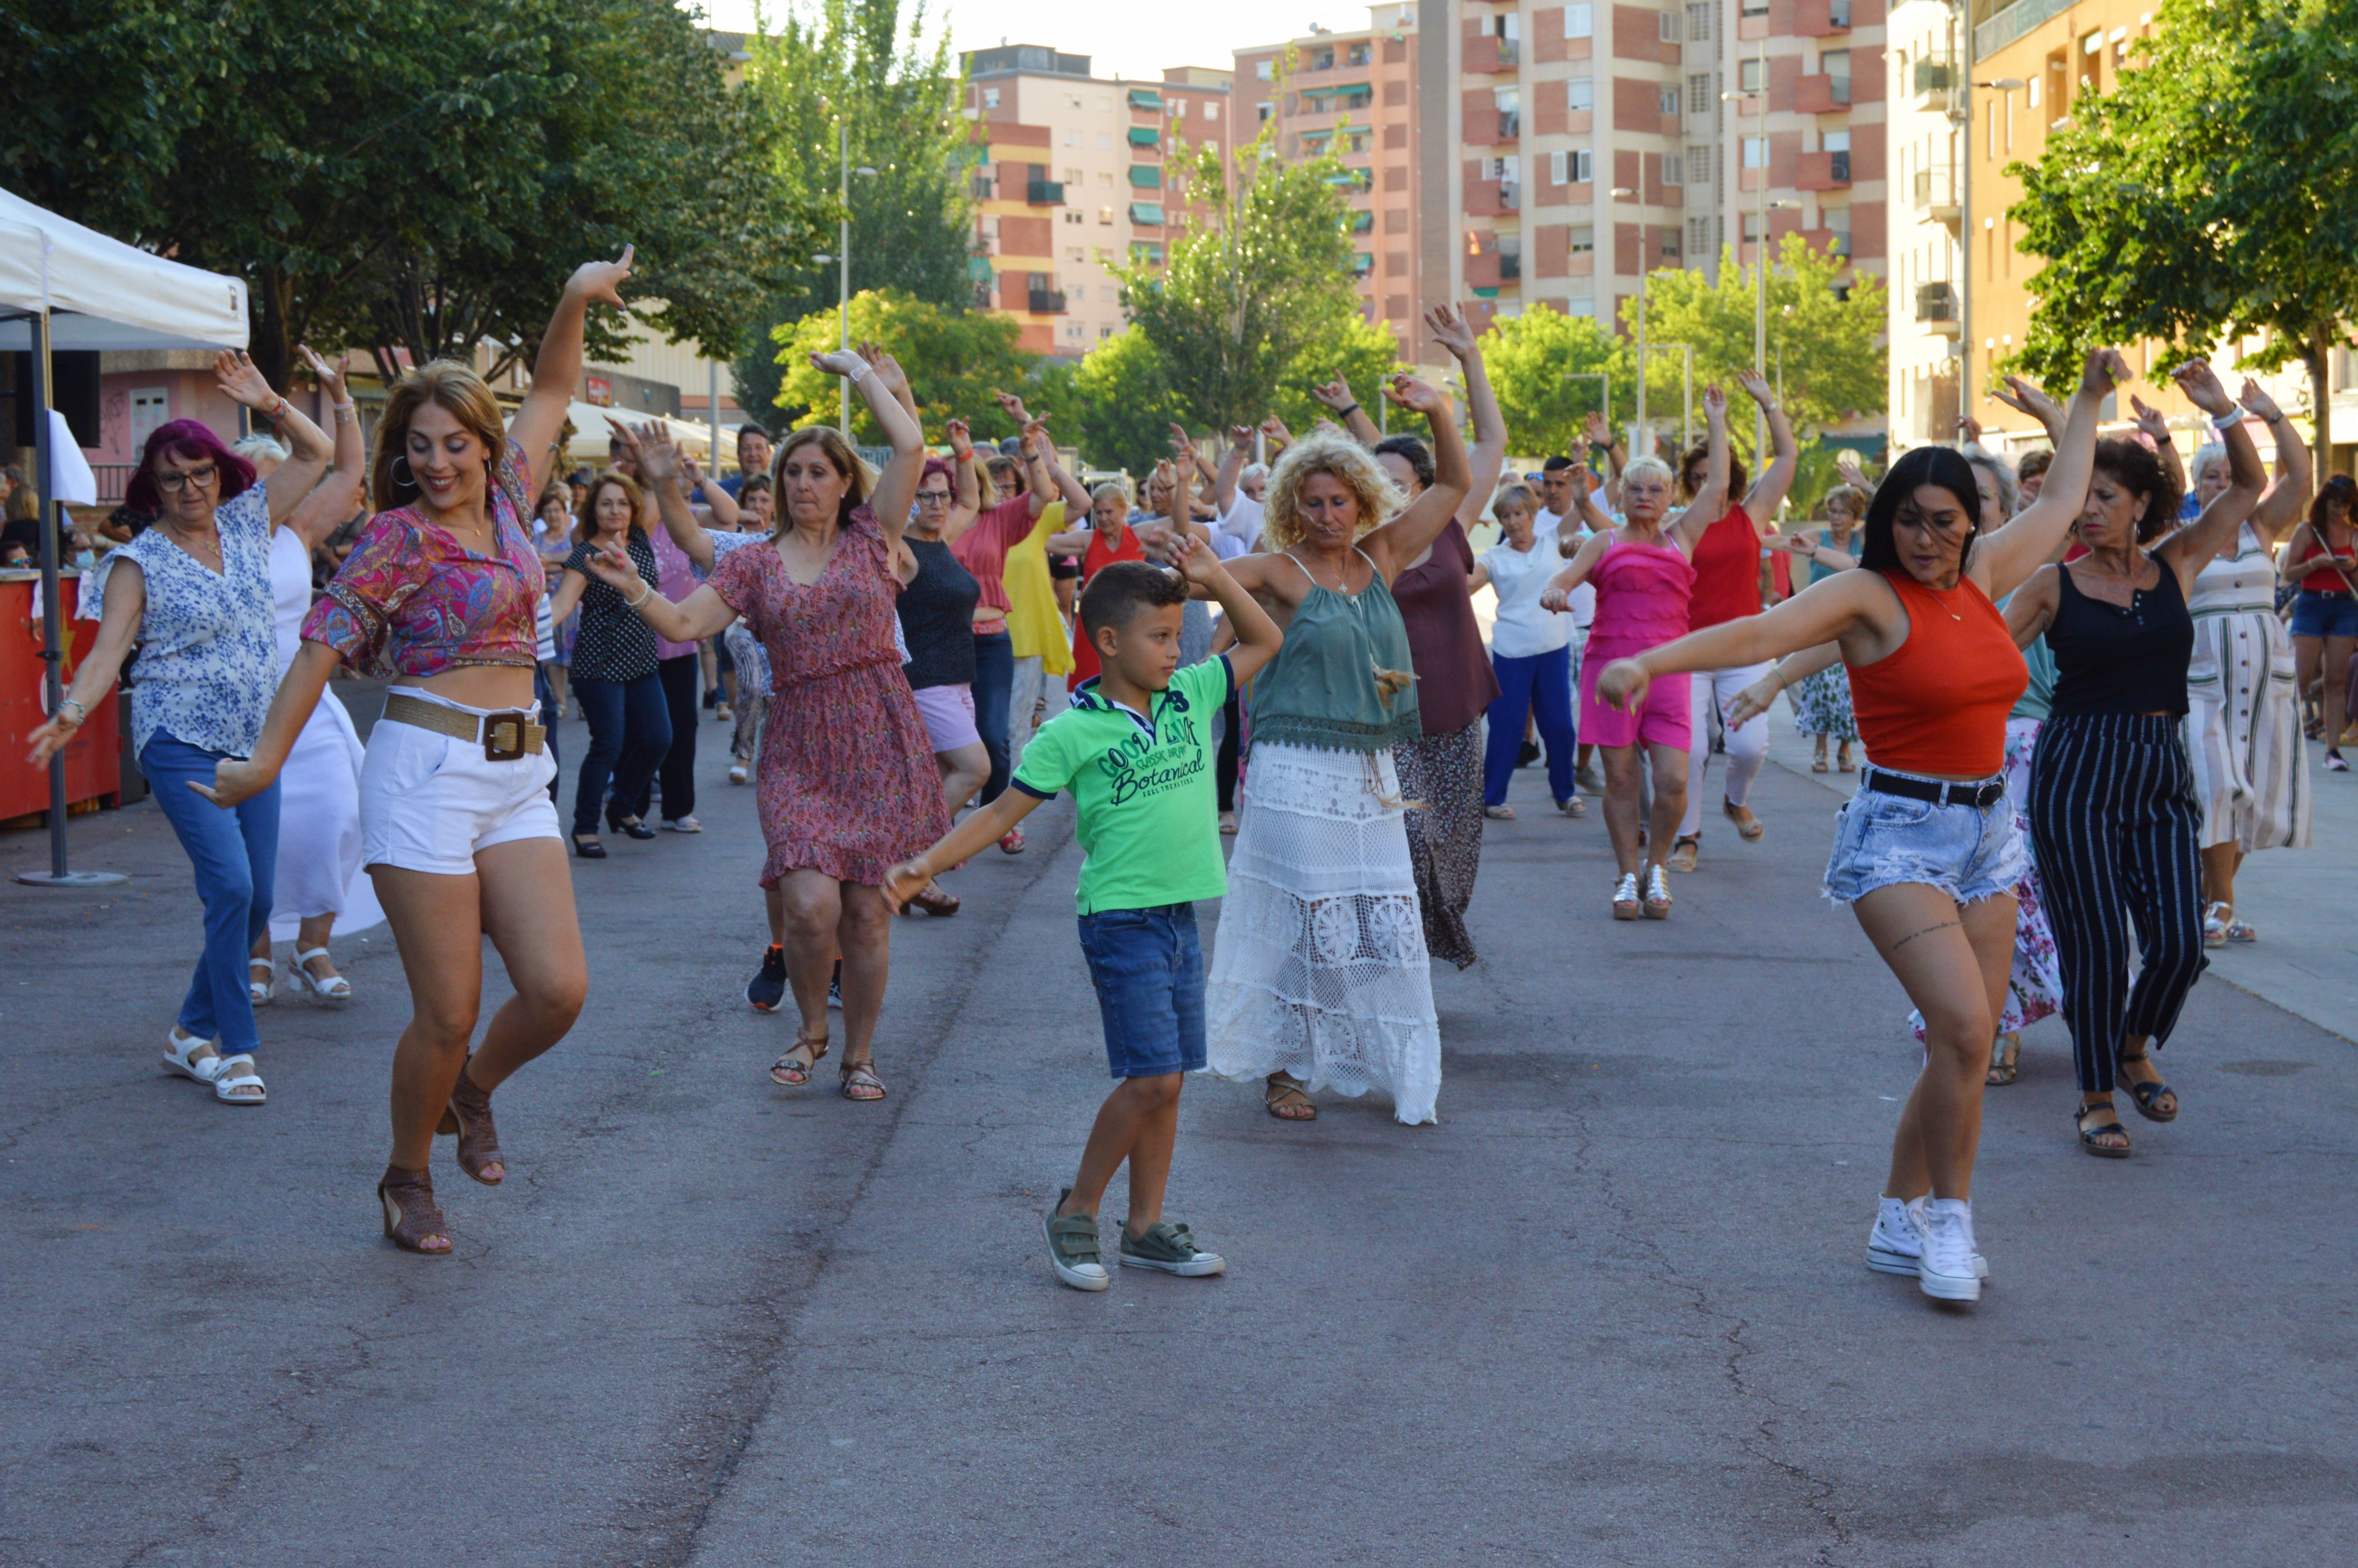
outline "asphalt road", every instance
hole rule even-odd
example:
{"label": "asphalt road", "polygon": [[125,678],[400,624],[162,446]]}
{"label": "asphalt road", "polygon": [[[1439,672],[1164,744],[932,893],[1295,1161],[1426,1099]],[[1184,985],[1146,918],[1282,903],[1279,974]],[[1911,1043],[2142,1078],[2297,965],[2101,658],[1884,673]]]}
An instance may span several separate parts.
{"label": "asphalt road", "polygon": [[[721,782],[722,729],[706,728],[704,836],[629,844],[576,871],[593,970],[590,1010],[565,1044],[500,1094],[509,1184],[477,1189],[437,1150],[455,1259],[399,1256],[376,1235],[387,1054],[407,1009],[386,932],[337,944],[359,997],[340,1013],[284,998],[264,1016],[266,1109],[224,1108],[155,1063],[197,942],[189,876],[152,806],[74,822],[77,862],[135,874],[111,895],[1,888],[1,1304],[0,1562],[8,1564],[683,1564],[1376,1563],[2288,1564],[2344,1561],[2358,1516],[2358,1304],[2353,1301],[2358,1054],[2347,1041],[2224,983],[2201,985],[2164,1065],[2188,1108],[2118,1164],[2076,1152],[2065,1039],[2052,1022],[2030,1034],[2020,1084],[1990,1096],[1976,1208],[1994,1285],[1975,1310],[1941,1309],[1861,1263],[1895,1108],[1915,1069],[1898,989],[1817,886],[1839,783],[1771,766],[1755,796],[1772,830],[1757,849],[1715,829],[1668,924],[1612,924],[1603,822],[1555,818],[1534,772],[1519,776],[1522,821],[1492,826],[1471,922],[1485,961],[1436,978],[1446,1059],[1438,1127],[1401,1128],[1378,1103],[1327,1100],[1314,1127],[1273,1122],[1247,1086],[1189,1085],[1171,1209],[1232,1262],[1217,1281],[1121,1274],[1104,1295],[1059,1289],[1040,1257],[1037,1213],[1068,1174],[1107,1080],[1069,901],[1078,858],[1063,806],[1036,813],[1030,853],[975,862],[957,919],[902,923],[878,1058],[893,1096],[874,1107],[767,1082],[792,1025],[741,1000],[761,939],[752,799]],[[0,873],[41,860],[37,834],[0,839]]]}

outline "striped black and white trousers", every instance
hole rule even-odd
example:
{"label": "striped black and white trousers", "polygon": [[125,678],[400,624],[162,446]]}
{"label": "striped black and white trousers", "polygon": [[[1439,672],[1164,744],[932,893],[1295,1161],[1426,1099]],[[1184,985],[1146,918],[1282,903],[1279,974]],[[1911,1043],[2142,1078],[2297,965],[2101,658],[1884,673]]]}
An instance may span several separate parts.
{"label": "striped black and white trousers", "polygon": [[[2201,817],[2179,719],[2147,715],[2082,715],[2051,718],[2040,732],[2029,780],[2029,818],[2041,891],[2053,928],[2063,988],[2063,1004],[2082,1093],[2112,1092],[2118,1053],[2127,1036],[2146,1037],[2158,1048],[2171,1033],[2188,993],[2209,961],[2202,951],[2197,828]],[[2140,965],[2133,986],[2128,974],[2132,931]]]}

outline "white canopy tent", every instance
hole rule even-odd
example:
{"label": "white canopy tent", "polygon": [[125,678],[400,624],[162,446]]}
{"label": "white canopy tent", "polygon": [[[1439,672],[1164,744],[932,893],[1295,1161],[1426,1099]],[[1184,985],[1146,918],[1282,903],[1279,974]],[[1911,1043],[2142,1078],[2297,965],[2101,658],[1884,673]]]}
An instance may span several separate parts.
{"label": "white canopy tent", "polygon": [[[243,281],[169,261],[68,221],[0,189],[0,350],[30,352],[31,382],[17,395],[31,397],[38,450],[34,488],[54,516],[60,461],[49,416],[52,351],[244,348],[249,341],[246,289]],[[50,762],[51,870],[19,874],[18,881],[48,886],[92,886],[123,881],[114,873],[74,873],[68,871],[66,788],[62,758]],[[53,712],[62,696],[56,528],[44,525],[40,533],[47,708]]]}
{"label": "white canopy tent", "polygon": [[707,427],[653,413],[638,414],[627,409],[600,406],[576,400],[569,405],[568,416],[576,430],[568,450],[568,458],[601,464],[607,454],[611,424],[618,420],[636,429],[654,423],[665,426],[678,447],[710,470],[712,466],[711,436]]}

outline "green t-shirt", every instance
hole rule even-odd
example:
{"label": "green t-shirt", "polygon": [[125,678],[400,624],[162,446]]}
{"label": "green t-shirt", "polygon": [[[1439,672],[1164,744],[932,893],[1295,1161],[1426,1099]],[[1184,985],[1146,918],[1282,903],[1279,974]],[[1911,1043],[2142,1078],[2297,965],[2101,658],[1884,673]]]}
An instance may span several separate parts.
{"label": "green t-shirt", "polygon": [[1212,721],[1233,691],[1229,662],[1225,655],[1181,669],[1152,700],[1151,720],[1100,696],[1096,677],[1079,687],[1069,708],[1048,720],[1029,741],[1011,785],[1044,800],[1069,787],[1076,802],[1076,834],[1086,854],[1076,893],[1078,914],[1151,907],[1223,896],[1227,887],[1218,832]]}

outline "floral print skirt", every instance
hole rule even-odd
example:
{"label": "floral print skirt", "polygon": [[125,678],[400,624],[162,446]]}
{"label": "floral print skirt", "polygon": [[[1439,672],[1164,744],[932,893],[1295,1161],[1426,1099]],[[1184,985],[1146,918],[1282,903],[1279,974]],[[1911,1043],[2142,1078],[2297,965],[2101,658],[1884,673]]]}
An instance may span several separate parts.
{"label": "floral print skirt", "polygon": [[1803,735],[1830,738],[1841,741],[1856,742],[1859,738],[1854,715],[1852,692],[1845,666],[1840,663],[1805,678],[1791,689],[1790,699],[1798,731]]}
{"label": "floral print skirt", "polygon": [[1476,954],[1464,918],[1478,873],[1483,831],[1484,788],[1479,721],[1460,730],[1424,737],[1393,750],[1402,799],[1412,804],[1404,819],[1426,945],[1432,956],[1465,968],[1476,962]]}

